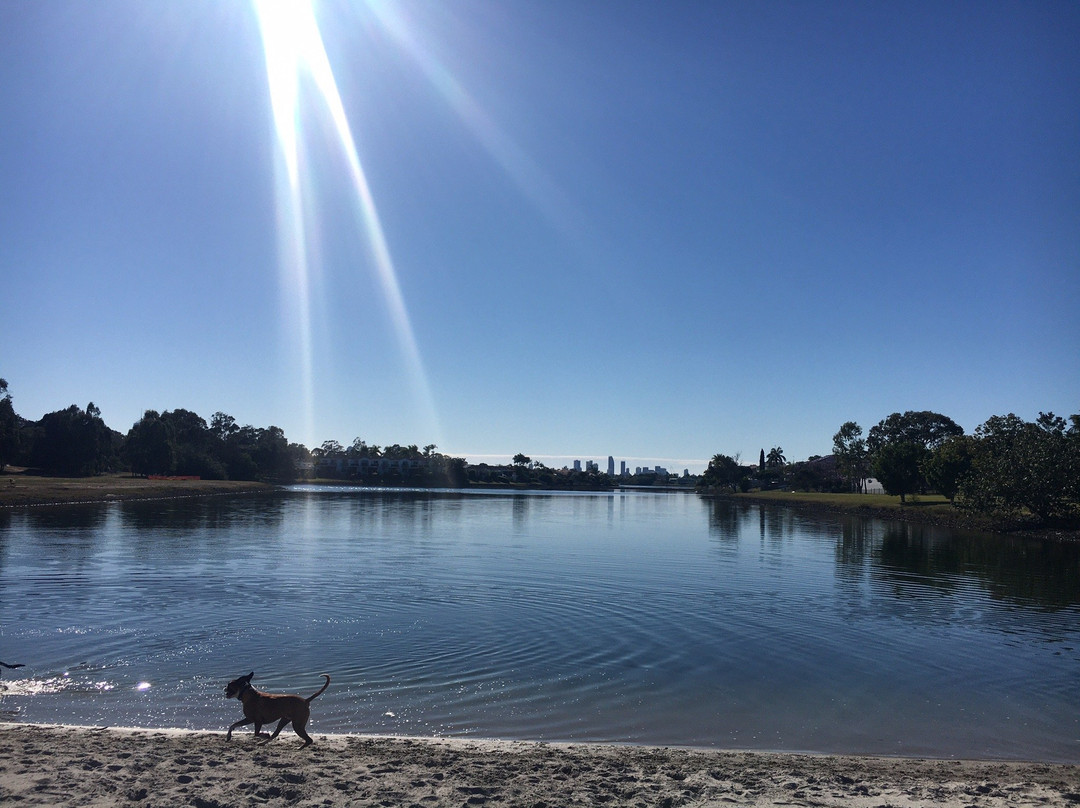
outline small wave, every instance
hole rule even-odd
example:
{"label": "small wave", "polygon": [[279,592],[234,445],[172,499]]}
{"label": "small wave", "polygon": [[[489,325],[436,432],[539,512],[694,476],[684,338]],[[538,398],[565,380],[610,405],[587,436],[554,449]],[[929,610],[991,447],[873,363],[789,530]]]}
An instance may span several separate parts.
{"label": "small wave", "polygon": [[105,680],[89,681],[72,677],[66,674],[52,677],[33,677],[21,679],[7,679],[0,682],[0,696],[31,697],[64,693],[99,693],[114,690],[117,684]]}

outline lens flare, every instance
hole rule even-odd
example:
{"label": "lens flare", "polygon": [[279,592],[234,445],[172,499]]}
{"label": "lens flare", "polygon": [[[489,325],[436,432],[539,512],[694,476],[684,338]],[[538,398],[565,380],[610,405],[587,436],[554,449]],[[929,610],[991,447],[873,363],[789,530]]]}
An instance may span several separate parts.
{"label": "lens flare", "polygon": [[356,214],[371,251],[371,257],[413,390],[422,408],[432,434],[439,435],[438,420],[423,363],[374,200],[355,143],[311,3],[300,0],[254,0],[263,43],[274,124],[281,157],[277,171],[277,217],[280,261],[283,275],[291,281],[296,308],[306,432],[309,441],[314,434],[314,371],[310,280],[312,269],[306,235],[304,196],[300,173],[299,145],[302,122],[299,115],[301,78],[307,78],[324,110],[348,168],[349,181],[356,200]]}
{"label": "lens flare", "polygon": [[577,237],[582,214],[566,195],[528,153],[500,127],[437,56],[434,48],[426,46],[403,15],[400,3],[370,2],[365,6],[401,49],[410,56],[430,83],[457,114],[492,158],[513,182],[519,191],[545,218],[558,232],[573,239]]}

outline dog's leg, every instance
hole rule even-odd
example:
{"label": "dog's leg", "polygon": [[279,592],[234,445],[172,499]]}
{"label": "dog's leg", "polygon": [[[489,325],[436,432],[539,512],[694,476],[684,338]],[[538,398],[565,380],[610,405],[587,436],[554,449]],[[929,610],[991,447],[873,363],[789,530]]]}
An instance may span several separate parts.
{"label": "dog's leg", "polygon": [[293,721],[293,727],[296,734],[302,738],[305,742],[301,748],[305,748],[313,743],[313,739],[306,732],[305,727],[307,720],[306,718],[300,718]]}
{"label": "dog's leg", "polygon": [[234,729],[254,723],[254,719],[249,719],[245,718],[236,722],[229,727],[226,740],[228,741],[231,740],[231,736]]}
{"label": "dog's leg", "polygon": [[276,738],[281,731],[292,719],[289,717],[284,717],[279,722],[273,733],[263,742],[265,744]]}

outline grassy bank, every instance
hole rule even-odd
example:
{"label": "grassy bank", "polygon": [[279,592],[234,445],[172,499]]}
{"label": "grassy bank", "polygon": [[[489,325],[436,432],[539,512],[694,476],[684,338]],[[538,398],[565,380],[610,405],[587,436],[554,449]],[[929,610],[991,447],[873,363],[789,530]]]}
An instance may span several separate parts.
{"label": "grassy bank", "polygon": [[9,472],[0,474],[0,507],[10,507],[88,502],[168,498],[269,490],[273,487],[262,483],[243,481],[182,480],[154,480],[122,474],[113,474],[82,478],[48,477]]}
{"label": "grassy bank", "polygon": [[771,502],[819,512],[846,513],[963,529],[970,529],[1003,534],[1017,534],[1080,542],[1080,524],[1046,526],[1024,518],[1007,520],[960,510],[952,506],[946,497],[938,495],[908,497],[906,503],[901,504],[900,497],[880,494],[822,493],[810,492],[769,491],[718,495],[728,499],[745,502]]}

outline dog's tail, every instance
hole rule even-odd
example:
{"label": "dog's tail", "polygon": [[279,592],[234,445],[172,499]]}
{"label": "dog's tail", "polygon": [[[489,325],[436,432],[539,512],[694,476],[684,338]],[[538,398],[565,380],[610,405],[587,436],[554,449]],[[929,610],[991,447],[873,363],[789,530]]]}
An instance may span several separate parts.
{"label": "dog's tail", "polygon": [[15,669],[20,668],[25,666],[21,663],[11,664],[5,663],[0,660],[0,666],[10,669]]}
{"label": "dog's tail", "polygon": [[315,693],[311,696],[305,700],[309,703],[324,692],[328,687],[330,683],[330,675],[323,673],[325,674],[321,674],[326,680],[322,688]]}

